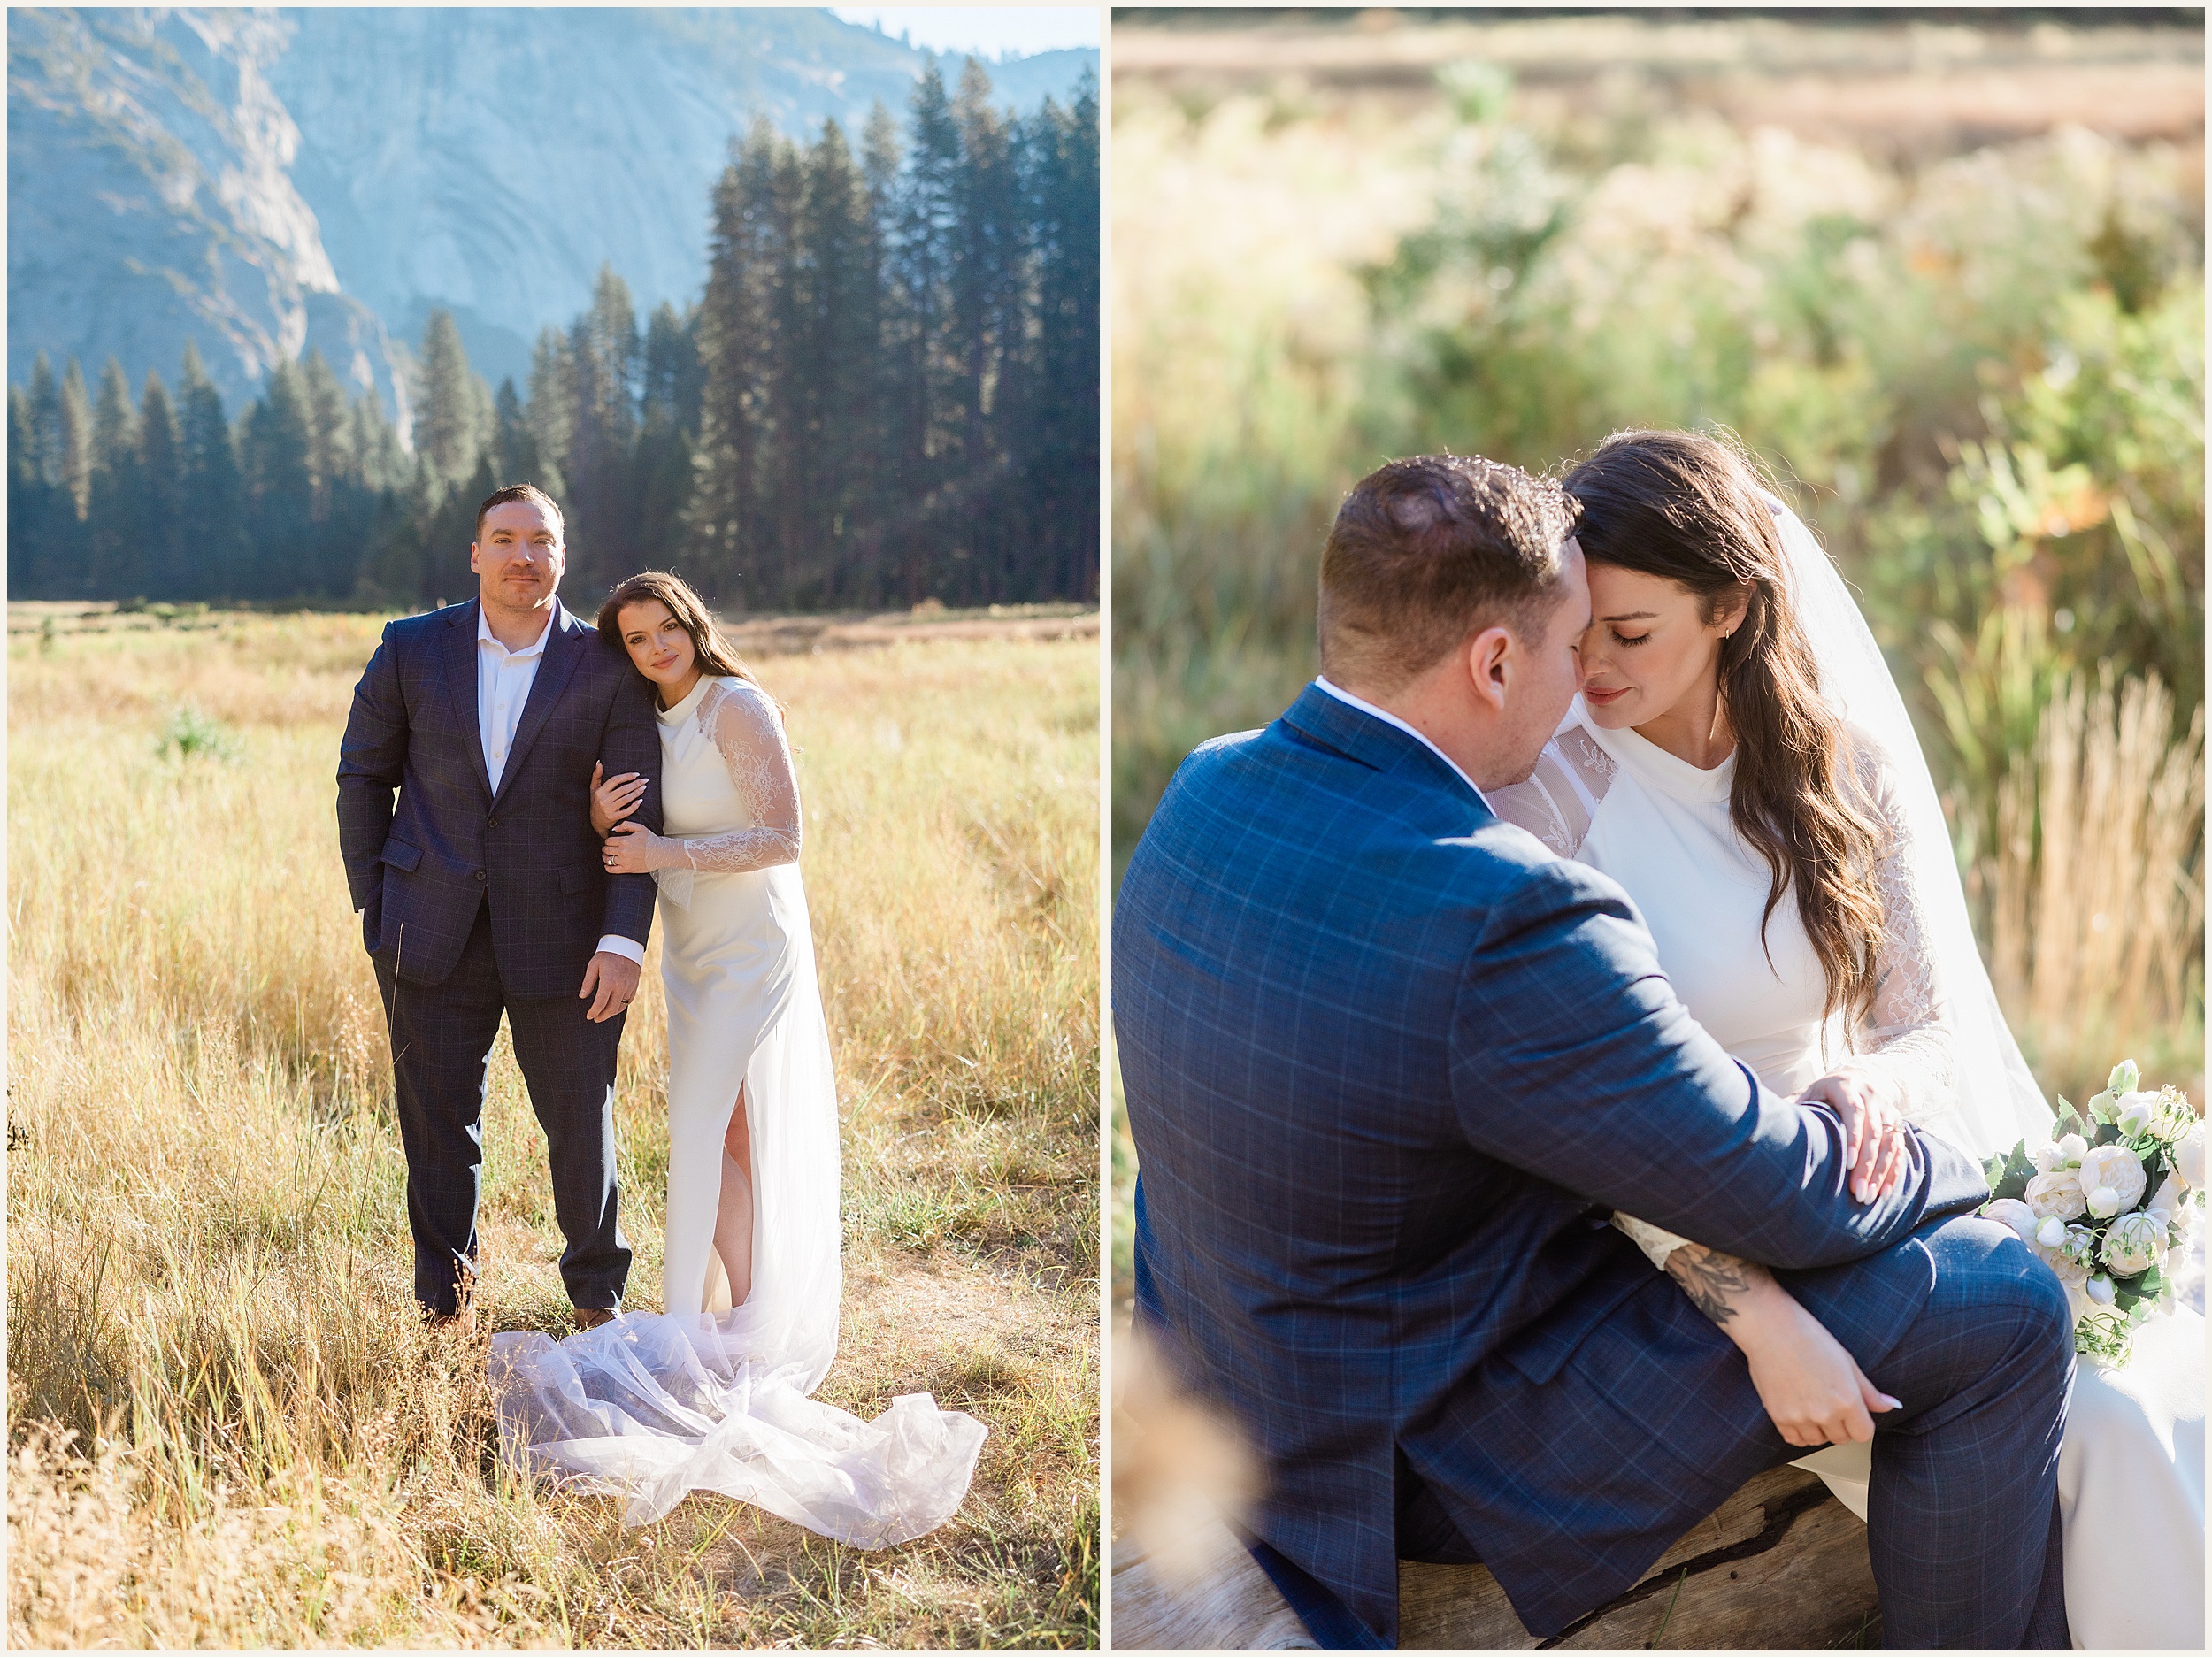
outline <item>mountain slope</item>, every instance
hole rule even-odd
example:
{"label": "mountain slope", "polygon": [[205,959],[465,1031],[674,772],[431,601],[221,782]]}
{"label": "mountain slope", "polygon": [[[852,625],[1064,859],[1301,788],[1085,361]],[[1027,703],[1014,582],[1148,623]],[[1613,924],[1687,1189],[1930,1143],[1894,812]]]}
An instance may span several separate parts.
{"label": "mountain slope", "polygon": [[[113,352],[135,380],[150,366],[173,378],[185,335],[194,334],[233,408],[277,357],[318,344],[342,373],[395,393],[407,358],[388,341],[416,338],[432,306],[453,310],[475,365],[491,379],[526,375],[531,338],[582,310],[602,263],[623,274],[640,306],[695,299],[704,279],[709,191],[733,138],[758,111],[787,134],[812,136],[833,116],[855,133],[878,99],[901,117],[928,55],[818,10],[675,11],[314,8],[257,12],[10,11],[10,377],[21,380],[36,349],[97,364]],[[1064,99],[1097,54],[1064,50],[994,69],[1000,101],[1027,108],[1048,93]]]}

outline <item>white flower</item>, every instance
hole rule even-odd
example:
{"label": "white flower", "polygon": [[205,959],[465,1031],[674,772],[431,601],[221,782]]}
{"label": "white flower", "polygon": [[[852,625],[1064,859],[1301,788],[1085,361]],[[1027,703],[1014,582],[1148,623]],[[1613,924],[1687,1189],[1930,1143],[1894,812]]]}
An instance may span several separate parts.
{"label": "white flower", "polygon": [[2115,1101],[2115,1120],[2124,1136],[2135,1139],[2146,1136],[2169,1143],[2184,1134],[2196,1119],[2185,1094],[2170,1086],[2154,1092],[2141,1091],[2126,1093]]}
{"label": "white flower", "polygon": [[2143,1136],[2162,1115],[2162,1098],[2159,1093],[2139,1091],[2123,1094],[2114,1101],[2114,1118],[2123,1135],[2131,1139]]}
{"label": "white flower", "polygon": [[2038,1216],[2024,1202],[2014,1198],[1994,1199],[1981,1210],[1983,1216],[2007,1226],[2024,1242],[2033,1242],[2038,1226]]}
{"label": "white flower", "polygon": [[2058,1277],[2066,1293],[2072,1317],[2078,1322],[2090,1309],[2085,1291],[2088,1276],[2087,1268],[2081,1263],[2061,1255],[2055,1258],[2047,1258],[2046,1262]]}
{"label": "white flower", "polygon": [[2024,1194],[2027,1206],[2039,1216],[2070,1221],[2078,1218],[2085,1210],[2085,1198],[2076,1170],[2063,1168],[2039,1174],[2029,1181]]}
{"label": "white flower", "polygon": [[2062,1137],[2057,1143],[2062,1166],[2079,1167],[2089,1148],[2088,1143],[2081,1135],[2070,1133]]}
{"label": "white flower", "polygon": [[2041,1220],[2031,1241],[2047,1250],[2055,1251],[2062,1246],[2066,1239],[2067,1228],[2062,1219],[2054,1216]]}
{"label": "white flower", "polygon": [[2116,1291],[2110,1278],[2103,1274],[2087,1278],[2085,1287],[2085,1297],[2099,1307],[2108,1307],[2114,1304]]}
{"label": "white flower", "polygon": [[2102,1258],[2112,1276],[2133,1277],[2162,1261],[2166,1241],[2167,1224],[2163,1216],[2154,1212],[2135,1212],[2120,1216],[2107,1231],[2102,1246]]}
{"label": "white flower", "polygon": [[2140,1073],[2132,1059],[2123,1061],[2111,1070],[2108,1078],[2107,1093],[2116,1095],[2131,1092],[2137,1087]]}
{"label": "white flower", "polygon": [[2193,1123],[2173,1143],[2172,1149],[2176,1173],[2184,1185],[2192,1189],[2202,1189],[2204,1182],[2205,1126],[2201,1119]]}
{"label": "white flower", "polygon": [[2146,1212],[2157,1216],[2162,1224],[2171,1224],[2178,1214],[2186,1212],[2185,1193],[2175,1176],[2170,1172],[2144,1207]]}
{"label": "white flower", "polygon": [[2088,1213],[2101,1219],[2136,1208],[2145,1193],[2147,1179],[2139,1156],[2122,1144],[2108,1144],[2088,1151],[2082,1158],[2078,1178]]}
{"label": "white flower", "polygon": [[2064,1166],[2063,1156],[2055,1144],[2039,1147],[2032,1154],[2032,1162],[2039,1173],[2050,1173],[2057,1171]]}

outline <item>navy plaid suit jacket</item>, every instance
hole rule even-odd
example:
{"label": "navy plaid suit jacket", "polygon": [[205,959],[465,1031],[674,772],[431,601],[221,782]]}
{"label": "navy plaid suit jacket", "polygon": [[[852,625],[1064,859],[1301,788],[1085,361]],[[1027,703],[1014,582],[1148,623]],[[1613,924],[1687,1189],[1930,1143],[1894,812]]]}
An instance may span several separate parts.
{"label": "navy plaid suit jacket", "polygon": [[[1763,1093],[1676,1001],[1632,904],[1615,884],[1501,821],[1424,743],[1311,687],[1268,729],[1210,741],[1179,768],[1128,866],[1113,917],[1113,1015],[1141,1178],[1136,1241],[1139,1308],[1197,1386],[1230,1407],[1264,1459],[1269,1490],[1252,1523],[1258,1539],[1347,1607],[1356,1623],[1336,1644],[1394,1642],[1399,1521],[1410,1489],[1447,1514],[1470,1553],[1489,1564],[1532,1630],[1548,1634],[1632,1582],[1681,1528],[1727,1492],[1696,1488],[1701,1433],[1742,1433],[1694,1407],[1721,1366],[1741,1359],[1607,1220],[1613,1206],[1741,1256],[1803,1271],[1790,1285],[1864,1364],[1895,1345],[1927,1300],[1933,1262],[1910,1233],[1932,1217],[1985,1198],[1979,1173],[1963,1155],[1916,1135],[1902,1189],[1868,1206],[1850,1199],[1837,1118]],[[1603,1351],[1605,1404],[1561,1432],[1554,1383],[1578,1352]],[[1664,1469],[1628,1477],[1663,1435],[1673,1446]]]}
{"label": "navy plaid suit jacket", "polygon": [[601,935],[648,940],[657,887],[650,875],[607,876],[589,817],[592,765],[651,779],[634,819],[659,832],[661,748],[650,686],[626,657],[556,600],[552,625],[495,795],[490,786],[478,721],[478,600],[389,623],[357,687],[341,753],[337,805],[342,855],[368,951],[393,950],[401,977],[436,985],[452,972],[487,893],[502,984],[511,996],[576,995]]}

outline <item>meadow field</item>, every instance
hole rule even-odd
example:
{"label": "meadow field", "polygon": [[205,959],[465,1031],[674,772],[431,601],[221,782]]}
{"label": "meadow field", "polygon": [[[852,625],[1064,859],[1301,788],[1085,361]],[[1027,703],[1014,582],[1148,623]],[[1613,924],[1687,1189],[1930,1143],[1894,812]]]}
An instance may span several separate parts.
{"label": "meadow field", "polygon": [[1344,489],[1386,456],[1448,448],[1556,474],[1611,431],[1632,426],[1728,426],[1761,455],[1852,581],[1919,725],[2001,996],[2046,1089],[2081,1099],[2123,1053],[2203,1100],[2203,42],[2200,21],[2159,30],[1554,17],[1440,24],[1374,12],[1240,20],[1117,19],[1113,111],[1113,832],[1117,877],[1175,765],[1200,740],[1271,719],[1314,671],[1313,589],[1319,544]]}
{"label": "meadow field", "polygon": [[[917,1390],[988,1425],[974,1488],[956,1519],[925,1539],[878,1553],[848,1549],[718,1496],[692,1495],[659,1523],[626,1530],[611,1501],[535,1490],[501,1464],[483,1369],[490,1331],[567,1326],[542,1144],[503,1035],[486,1115],[480,1329],[472,1338],[424,1330],[411,1304],[403,1178],[380,1010],[337,857],[334,806],[338,734],[381,618],[157,612],[85,616],[12,610],[8,671],[8,1638],[12,1646],[1087,1646],[1098,1640],[1097,649],[1095,637],[947,636],[755,659],[789,714],[807,818],[806,875],[844,1112],[845,1302],[841,1350],[821,1396],[867,1417]],[[657,940],[625,1039],[618,1117],[632,1307],[657,1311],[666,1155]]]}

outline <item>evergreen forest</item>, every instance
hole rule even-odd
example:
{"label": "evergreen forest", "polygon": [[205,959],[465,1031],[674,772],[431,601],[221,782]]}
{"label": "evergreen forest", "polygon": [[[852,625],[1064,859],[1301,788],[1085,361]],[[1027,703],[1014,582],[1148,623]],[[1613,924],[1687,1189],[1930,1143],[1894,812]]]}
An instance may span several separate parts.
{"label": "evergreen forest", "polygon": [[621,276],[603,268],[588,311],[537,338],[527,385],[491,387],[472,369],[452,317],[432,311],[411,368],[405,433],[373,392],[354,392],[318,353],[272,369],[257,400],[234,420],[189,346],[174,389],[150,372],[136,394],[111,358],[93,387],[73,358],[58,375],[45,356],[9,395],[9,597],[419,608],[465,595],[475,506],[498,486],[534,481],[562,504],[566,520],[568,602],[584,612],[624,574],[651,566],[681,572],[726,612],[1095,599],[1099,582],[1099,118],[1094,84],[1024,117],[994,106],[988,75],[972,58],[950,92],[933,65],[916,88],[904,127],[879,104],[854,145],[833,119],[802,144],[755,120],[713,189],[707,284],[686,311],[664,303],[641,322]]}

